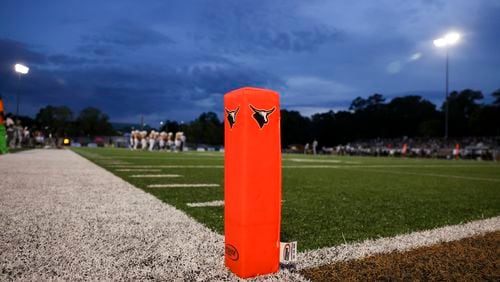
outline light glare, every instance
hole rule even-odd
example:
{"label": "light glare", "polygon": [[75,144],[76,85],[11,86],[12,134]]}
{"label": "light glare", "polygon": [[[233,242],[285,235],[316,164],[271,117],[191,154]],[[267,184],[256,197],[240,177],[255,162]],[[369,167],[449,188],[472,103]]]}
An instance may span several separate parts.
{"label": "light glare", "polygon": [[422,55],[422,53],[418,52],[414,54],[410,57],[409,61],[415,61],[420,59]]}
{"label": "light glare", "polygon": [[451,32],[453,33],[448,33],[445,37],[446,43],[449,44],[453,44],[457,42],[460,38],[460,34],[459,34],[455,32]]}
{"label": "light glare", "polygon": [[434,45],[437,47],[443,47],[457,43],[460,38],[461,37],[459,33],[454,32],[450,32],[443,37],[437,39],[433,41]]}
{"label": "light glare", "polygon": [[446,41],[444,38],[439,38],[433,41],[433,42],[436,47],[441,47],[445,46],[447,42]]}
{"label": "light glare", "polygon": [[15,64],[15,70],[17,73],[26,74],[29,72],[29,67],[26,66],[21,64]]}

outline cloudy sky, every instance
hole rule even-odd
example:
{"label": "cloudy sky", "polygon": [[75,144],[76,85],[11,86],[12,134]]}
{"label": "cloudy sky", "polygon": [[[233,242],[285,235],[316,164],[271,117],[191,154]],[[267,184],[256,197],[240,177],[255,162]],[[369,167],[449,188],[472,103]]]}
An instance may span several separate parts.
{"label": "cloudy sky", "polygon": [[[445,51],[433,46],[432,40],[452,30],[462,33],[461,41],[450,49],[450,90],[469,88],[480,90],[487,96],[500,86],[500,0],[457,0],[299,1],[285,0],[193,1],[57,0],[47,1],[1,0],[0,5],[0,89],[8,111],[15,109],[15,93],[18,86],[21,97],[21,113],[33,115],[44,105],[68,105],[76,112],[87,106],[95,106],[108,113],[114,122],[139,122],[141,114],[150,125],[166,119],[190,121],[206,110],[222,114],[223,93],[244,86],[271,88],[281,93],[282,108],[299,111],[305,115],[330,110],[346,109],[356,96],[366,97],[376,92],[388,97],[410,94],[419,94],[436,103],[441,103],[444,95]],[[15,62],[27,63],[32,70],[19,83],[12,67]]]}

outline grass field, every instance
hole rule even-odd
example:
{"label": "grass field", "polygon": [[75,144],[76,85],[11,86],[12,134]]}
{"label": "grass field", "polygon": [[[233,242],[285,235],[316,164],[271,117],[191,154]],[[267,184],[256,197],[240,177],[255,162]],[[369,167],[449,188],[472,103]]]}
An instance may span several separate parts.
{"label": "grass field", "polygon": [[[385,237],[500,215],[500,164],[491,162],[353,157],[283,155],[283,191],[281,241],[299,241],[299,250],[316,249],[371,238]],[[223,207],[188,207],[188,203],[208,202],[223,199],[223,154],[214,152],[189,152],[181,153],[133,151],[124,149],[74,148],[76,152],[147,192],[185,212],[215,231],[223,233]],[[175,188],[146,188],[152,184],[169,184],[174,183],[219,184],[219,187]],[[168,178],[153,178],[139,177],[145,174],[176,174],[180,177]]]}

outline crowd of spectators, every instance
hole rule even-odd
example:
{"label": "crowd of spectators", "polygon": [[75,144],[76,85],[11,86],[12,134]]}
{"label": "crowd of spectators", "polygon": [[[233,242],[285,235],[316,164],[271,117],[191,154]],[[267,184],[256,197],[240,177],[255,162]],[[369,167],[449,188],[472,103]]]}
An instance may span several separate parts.
{"label": "crowd of spectators", "polygon": [[39,148],[54,147],[63,141],[58,138],[54,138],[53,135],[45,130],[36,129],[32,130],[28,126],[23,126],[21,121],[16,118],[15,122],[11,114],[6,116],[5,124],[7,136],[7,144],[10,149],[27,148]]}
{"label": "crowd of spectators", "polygon": [[480,137],[458,138],[451,138],[447,139],[441,138],[409,138],[406,137],[397,139],[384,139],[362,140],[330,148],[323,147],[322,152],[339,155],[370,156],[383,156],[396,157],[401,156],[410,157],[433,158],[442,158],[451,159],[455,158],[466,159],[499,160],[500,156],[500,137]]}

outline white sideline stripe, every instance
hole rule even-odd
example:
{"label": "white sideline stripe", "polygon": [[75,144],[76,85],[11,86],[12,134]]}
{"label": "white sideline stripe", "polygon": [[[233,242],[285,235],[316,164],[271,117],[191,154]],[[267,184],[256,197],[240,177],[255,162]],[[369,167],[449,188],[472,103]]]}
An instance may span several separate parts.
{"label": "white sideline stripe", "polygon": [[364,171],[369,171],[382,173],[397,174],[411,175],[424,176],[438,177],[449,178],[461,179],[468,180],[474,180],[487,181],[500,182],[500,177],[499,179],[493,178],[473,177],[466,176],[448,175],[444,174],[424,173],[404,172],[393,171],[379,170],[371,170],[369,169]]}
{"label": "white sideline stripe", "polygon": [[221,165],[113,165],[113,167],[126,168],[222,168],[225,166]]}
{"label": "white sideline stripe", "polygon": [[190,207],[215,207],[224,206],[224,201],[220,200],[215,200],[217,201],[203,202],[191,203],[187,203],[187,206]]}
{"label": "white sideline stripe", "polygon": [[297,268],[302,269],[324,265],[342,261],[358,259],[373,255],[393,252],[398,251],[408,251],[417,248],[429,246],[440,243],[453,241],[500,230],[500,216],[487,219],[469,222],[464,224],[447,226],[430,230],[416,232],[388,238],[383,238],[372,240],[367,240],[359,243],[349,244],[345,244],[334,247],[329,247],[317,250],[303,252],[298,255],[299,259],[297,263]]}
{"label": "white sideline stripe", "polygon": [[142,172],[140,171],[147,172],[159,172],[162,170],[160,169],[144,169],[140,168],[136,169],[131,168],[133,169],[115,169],[115,171],[126,172]]}
{"label": "white sideline stripe", "polygon": [[188,187],[218,187],[221,185],[217,184],[150,184],[152,185],[148,185],[147,188],[169,188]]}
{"label": "white sideline stripe", "polygon": [[131,175],[130,177],[135,178],[168,178],[181,177],[181,175],[175,174],[139,174],[135,175]]}

